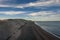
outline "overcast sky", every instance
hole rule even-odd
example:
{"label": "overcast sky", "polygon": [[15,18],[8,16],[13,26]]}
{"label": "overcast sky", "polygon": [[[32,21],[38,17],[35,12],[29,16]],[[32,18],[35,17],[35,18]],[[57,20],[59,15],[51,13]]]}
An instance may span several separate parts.
{"label": "overcast sky", "polygon": [[0,0],[0,19],[17,19],[15,18],[20,19],[25,19],[37,21],[60,21],[60,0]]}

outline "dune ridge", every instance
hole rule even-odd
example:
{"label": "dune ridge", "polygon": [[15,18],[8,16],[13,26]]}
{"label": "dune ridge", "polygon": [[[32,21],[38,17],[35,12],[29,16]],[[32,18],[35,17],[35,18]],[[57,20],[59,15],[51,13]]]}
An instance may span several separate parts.
{"label": "dune ridge", "polygon": [[45,31],[41,28],[39,27],[41,26],[36,25],[33,21],[21,19],[10,19],[6,20],[0,21],[0,40],[60,40],[60,39],[49,33]]}

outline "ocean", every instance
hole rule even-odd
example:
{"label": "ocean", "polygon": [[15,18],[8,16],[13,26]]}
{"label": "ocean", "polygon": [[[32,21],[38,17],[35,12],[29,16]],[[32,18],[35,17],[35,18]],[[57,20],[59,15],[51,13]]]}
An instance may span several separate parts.
{"label": "ocean", "polygon": [[59,38],[60,38],[60,21],[36,21],[38,22],[34,22],[41,27],[41,28],[50,33],[54,35]]}

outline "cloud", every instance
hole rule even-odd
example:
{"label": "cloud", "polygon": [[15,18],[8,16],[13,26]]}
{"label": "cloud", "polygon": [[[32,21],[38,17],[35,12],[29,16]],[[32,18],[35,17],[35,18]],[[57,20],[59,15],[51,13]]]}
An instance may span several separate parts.
{"label": "cloud", "polygon": [[12,4],[13,1],[13,3],[17,1],[15,0],[0,0],[0,4]]}
{"label": "cloud", "polygon": [[[47,21],[47,20],[50,20],[51,21],[51,20],[60,20],[60,14],[59,13],[60,13],[60,9],[56,7],[54,8],[54,5],[57,5],[60,6],[60,0],[48,0],[48,1],[46,1],[44,0],[42,1],[42,0],[40,1],[41,0],[35,1],[35,2],[31,2],[26,4],[12,4],[12,3],[10,4],[10,2],[8,2],[8,4],[3,4],[3,2],[8,1],[8,0],[0,0],[0,7],[26,8],[26,7],[34,7],[35,8],[35,7],[37,8],[39,7],[42,8],[41,10],[39,9],[40,11],[38,12],[35,11],[35,12],[32,12],[31,13],[29,12],[29,15],[28,12],[25,12],[25,11],[4,11],[2,12],[2,11],[0,11],[0,14],[5,14],[5,15],[16,15],[16,14],[23,14],[23,13],[27,13],[26,17],[28,15],[29,17],[27,17],[26,19],[38,20],[37,19],[42,21]],[[31,9],[30,8],[28,10],[33,10],[34,11],[33,9]],[[6,19],[6,18],[0,18],[0,19]],[[51,10],[50,8],[52,8]],[[53,12],[55,10],[55,12]],[[22,9],[25,10],[25,9]],[[59,9],[59,12],[58,9]],[[53,6],[53,8],[52,7]],[[47,10],[45,11],[45,10]],[[29,18],[29,17],[31,17]],[[11,0],[12,1],[12,0]],[[50,6],[51,6],[51,7]],[[38,10],[38,9],[37,9]],[[43,9],[43,10],[42,9]],[[42,10],[42,11],[41,10]],[[49,10],[49,11],[48,11]],[[57,11],[58,11],[58,12]],[[25,18],[25,17],[24,17]]]}
{"label": "cloud", "polygon": [[43,11],[39,12],[34,12],[27,15],[34,16],[43,16],[52,15],[54,13],[50,11]]}
{"label": "cloud", "polygon": [[25,13],[27,12],[19,11],[0,11],[0,14],[12,15],[20,14]]}
{"label": "cloud", "polygon": [[60,21],[60,13],[59,12],[47,11],[42,11],[38,12],[35,12],[28,14],[31,18],[31,20],[36,21]]}
{"label": "cloud", "polygon": [[40,21],[60,21],[60,14],[56,14],[54,15],[47,16],[43,17],[40,17]]}
{"label": "cloud", "polygon": [[41,1],[33,2],[31,2],[27,4],[19,5],[15,7],[19,8],[30,7],[34,6],[33,7],[43,6],[47,6],[56,5],[60,5],[60,0],[50,0],[48,1],[39,2]]}
{"label": "cloud", "polygon": [[60,0],[51,0],[45,1],[43,0],[43,2],[40,1],[32,2],[25,4],[18,4],[20,5],[16,4],[18,5],[12,4],[8,5],[10,4],[0,4],[0,7],[9,7],[20,8],[30,7],[34,6],[32,7],[44,6],[49,6],[59,4],[60,6]]}
{"label": "cloud", "polygon": [[0,4],[2,4],[7,1],[9,0],[0,0]]}
{"label": "cloud", "polygon": [[0,7],[14,7],[12,5],[8,5],[0,4]]}
{"label": "cloud", "polygon": [[40,1],[28,3],[28,4],[17,5],[16,7],[19,8],[29,7],[33,7],[31,6],[35,7],[40,6],[45,6],[50,5],[55,2],[51,0],[52,1],[40,2]]}

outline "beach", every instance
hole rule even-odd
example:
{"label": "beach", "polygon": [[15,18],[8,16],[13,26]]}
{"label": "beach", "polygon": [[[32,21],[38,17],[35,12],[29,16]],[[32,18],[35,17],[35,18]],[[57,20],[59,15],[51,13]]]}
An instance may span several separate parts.
{"label": "beach", "polygon": [[[8,36],[5,36],[7,37],[3,40],[60,40],[60,39],[49,33],[44,30],[39,26],[34,23],[34,21],[26,20],[14,19],[9,19],[11,20],[7,20],[0,22],[0,25],[4,25],[11,28],[10,29],[9,31],[10,31]],[[2,24],[2,22],[3,22],[3,23]]]}

